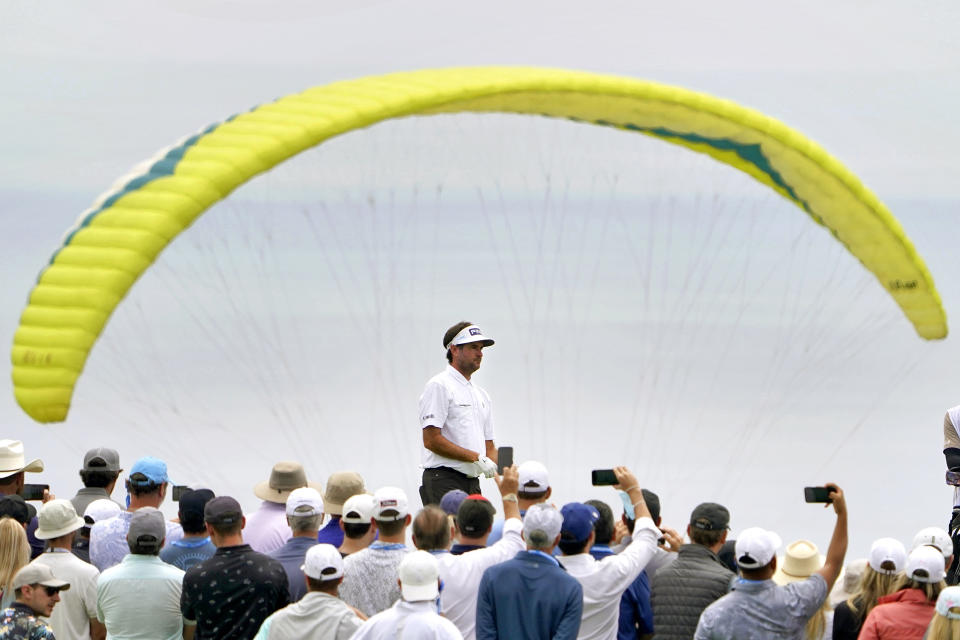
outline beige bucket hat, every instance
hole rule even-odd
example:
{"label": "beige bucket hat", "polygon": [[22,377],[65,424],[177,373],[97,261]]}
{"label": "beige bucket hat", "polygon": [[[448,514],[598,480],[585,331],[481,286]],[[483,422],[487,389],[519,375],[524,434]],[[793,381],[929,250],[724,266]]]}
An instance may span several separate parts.
{"label": "beige bucket hat", "polygon": [[282,461],[275,464],[272,469],[269,480],[257,484],[254,488],[254,494],[259,498],[266,501],[282,504],[286,504],[289,495],[295,489],[303,487],[310,487],[322,492],[322,484],[308,481],[302,464],[291,461]]}
{"label": "beige bucket hat", "polygon": [[4,439],[0,441],[0,478],[5,478],[22,471],[31,472],[42,472],[44,469],[44,463],[39,459],[34,459],[27,462],[24,455],[24,449],[22,441],[16,440]]}

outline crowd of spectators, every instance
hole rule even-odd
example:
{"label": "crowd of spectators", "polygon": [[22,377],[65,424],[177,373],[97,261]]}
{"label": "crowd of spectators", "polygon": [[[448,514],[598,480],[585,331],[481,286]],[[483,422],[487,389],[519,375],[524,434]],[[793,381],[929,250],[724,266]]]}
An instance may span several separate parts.
{"label": "crowd of spectators", "polygon": [[388,486],[369,491],[361,474],[352,471],[332,473],[325,486],[310,481],[299,462],[278,462],[253,492],[264,502],[247,515],[233,496],[217,495],[215,488],[188,490],[176,496],[178,517],[169,521],[159,509],[172,492],[165,462],[151,456],[135,460],[117,492],[122,460],[115,450],[95,447],[82,458],[81,487],[72,499],[58,499],[46,492],[40,501],[23,500],[24,474],[43,471],[42,461],[26,459],[21,442],[2,439],[0,451],[0,639],[224,639],[228,640],[429,638],[434,639],[748,639],[960,638],[960,587],[946,586],[947,569],[954,563],[953,541],[947,531],[934,527],[919,531],[908,547],[893,538],[876,539],[866,560],[847,562],[847,504],[842,488],[826,483],[834,528],[823,555],[814,541],[796,540],[784,545],[778,534],[760,527],[744,528],[732,540],[729,509],[713,502],[694,507],[683,534],[662,524],[659,499],[628,467],[614,467],[615,484],[587,502],[565,501],[552,490],[547,466],[533,460],[505,468],[495,478],[503,507],[501,514],[485,496],[452,489],[431,505],[412,505],[403,489]]}

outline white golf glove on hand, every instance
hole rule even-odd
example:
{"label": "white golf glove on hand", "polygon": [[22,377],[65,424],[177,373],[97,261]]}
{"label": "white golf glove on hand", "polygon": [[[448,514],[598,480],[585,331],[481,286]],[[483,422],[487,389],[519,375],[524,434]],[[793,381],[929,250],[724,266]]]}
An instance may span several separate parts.
{"label": "white golf glove on hand", "polygon": [[482,475],[488,478],[492,478],[496,476],[497,472],[497,465],[491,459],[481,454],[478,459],[474,464],[479,472],[477,476]]}

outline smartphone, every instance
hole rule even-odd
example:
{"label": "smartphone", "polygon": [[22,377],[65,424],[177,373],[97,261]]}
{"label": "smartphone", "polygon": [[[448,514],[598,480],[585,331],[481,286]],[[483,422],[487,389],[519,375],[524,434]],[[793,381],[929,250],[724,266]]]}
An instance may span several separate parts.
{"label": "smartphone", "polygon": [[184,493],[188,492],[193,490],[189,486],[183,485],[174,485],[172,491],[172,501],[179,501]]}
{"label": "smartphone", "polygon": [[504,446],[498,448],[497,452],[498,460],[498,466],[497,471],[499,475],[503,474],[504,469],[513,465],[513,446]]}
{"label": "smartphone", "polygon": [[617,484],[617,479],[613,469],[599,469],[591,471],[592,484],[595,486],[607,486]]}
{"label": "smartphone", "polygon": [[24,484],[20,494],[25,500],[42,500],[44,492],[49,490],[49,484]]}
{"label": "smartphone", "polygon": [[810,503],[832,503],[832,499],[829,497],[832,490],[826,487],[804,487],[805,502]]}

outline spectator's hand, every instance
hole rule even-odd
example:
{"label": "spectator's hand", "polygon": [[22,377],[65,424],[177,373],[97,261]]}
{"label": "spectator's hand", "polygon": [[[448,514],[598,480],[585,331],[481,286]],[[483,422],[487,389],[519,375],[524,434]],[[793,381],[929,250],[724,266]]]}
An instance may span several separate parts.
{"label": "spectator's hand", "polygon": [[53,493],[48,490],[50,489],[45,489],[43,492],[42,503],[46,503],[50,501],[55,499],[57,497]]}
{"label": "spectator's hand", "polygon": [[497,465],[489,458],[481,454],[475,464],[478,471],[478,476],[481,474],[488,478],[494,478],[497,474]]}
{"label": "spectator's hand", "polygon": [[683,539],[677,531],[666,527],[659,527],[663,535],[663,541],[659,546],[670,552],[678,552],[683,543]]}
{"label": "spectator's hand", "polygon": [[626,491],[635,488],[639,489],[639,485],[634,475],[630,472],[628,468],[624,466],[616,466],[613,470],[617,480],[617,484],[613,485],[614,489]]}
{"label": "spectator's hand", "polygon": [[505,496],[511,494],[517,494],[519,487],[519,474],[517,465],[513,465],[505,468],[502,476],[495,476],[495,482],[497,483],[501,496]]}
{"label": "spectator's hand", "polygon": [[617,520],[614,527],[613,540],[614,544],[620,544],[622,540],[625,536],[629,535],[629,531],[626,524],[621,520]]}
{"label": "spectator's hand", "polygon": [[839,487],[839,486],[833,483],[828,483],[824,486],[830,490],[829,496],[832,502],[825,504],[825,508],[831,505],[834,507],[835,512],[838,516],[846,513],[846,506],[844,493]]}

